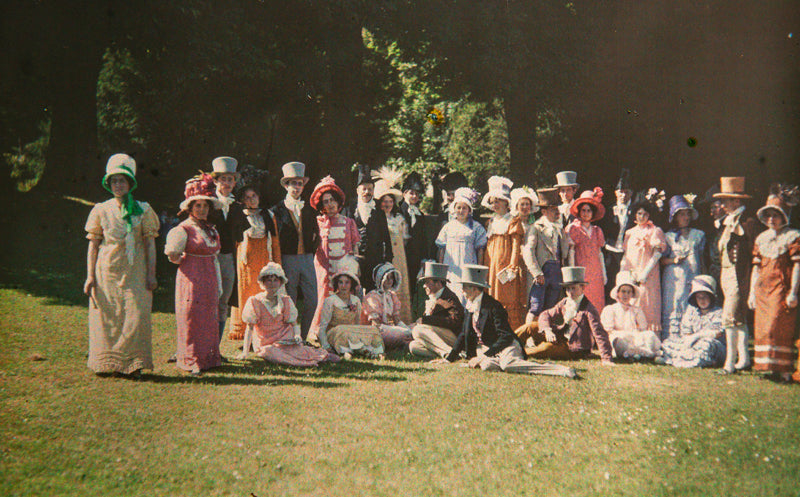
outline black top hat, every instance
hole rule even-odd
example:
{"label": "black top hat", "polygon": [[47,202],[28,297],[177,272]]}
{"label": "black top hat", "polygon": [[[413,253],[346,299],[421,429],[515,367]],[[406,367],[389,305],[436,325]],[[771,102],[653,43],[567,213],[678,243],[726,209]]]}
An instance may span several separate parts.
{"label": "black top hat", "polygon": [[372,178],[370,166],[363,164],[357,163],[352,166],[352,170],[357,171],[358,175],[356,186],[367,183],[371,183],[374,184],[374,179]]}
{"label": "black top hat", "polygon": [[615,190],[631,190],[630,175],[630,170],[626,168],[622,168],[621,170],[619,179],[616,185]]}
{"label": "black top hat", "polygon": [[718,183],[714,183],[705,193],[702,198],[696,199],[694,203],[695,206],[698,207],[709,205],[716,201],[720,201],[720,199],[714,198],[714,194],[720,193],[720,186]]}
{"label": "black top hat", "polygon": [[447,191],[454,191],[462,187],[468,187],[468,182],[466,178],[463,173],[457,171],[446,174],[442,179],[442,188]]}
{"label": "black top hat", "polygon": [[419,193],[424,192],[424,188],[422,182],[422,178],[420,174],[416,172],[412,172],[407,175],[404,181],[402,187],[402,191],[413,190]]}

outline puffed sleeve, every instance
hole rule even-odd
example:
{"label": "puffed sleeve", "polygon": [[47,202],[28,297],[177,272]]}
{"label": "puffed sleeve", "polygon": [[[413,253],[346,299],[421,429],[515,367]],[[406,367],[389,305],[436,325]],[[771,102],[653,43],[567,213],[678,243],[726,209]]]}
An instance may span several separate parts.
{"label": "puffed sleeve", "polygon": [[800,262],[800,235],[796,239],[789,244],[789,248],[788,250],[790,258],[793,262]]}
{"label": "puffed sleeve", "polygon": [[164,253],[168,255],[179,255],[184,252],[187,240],[187,234],[182,226],[178,225],[169,231],[166,238]]}
{"label": "puffed sleeve", "polygon": [[441,228],[437,237],[434,243],[440,248],[445,248],[447,243],[448,235],[448,228],[450,225],[449,221]]}
{"label": "puffed sleeve", "polygon": [[486,229],[479,223],[475,222],[474,225],[473,237],[475,250],[479,250],[483,249],[487,246],[488,240]]}
{"label": "puffed sleeve", "polygon": [[288,295],[283,297],[283,301],[285,318],[285,322],[293,323],[297,320],[298,316],[298,311],[291,298]]}
{"label": "puffed sleeve", "polygon": [[91,240],[92,239],[101,240],[104,238],[103,233],[103,229],[101,223],[101,204],[96,204],[91,210],[86,222],[85,229],[87,233],[86,238]]}
{"label": "puffed sleeve", "polygon": [[257,324],[260,320],[260,313],[263,306],[257,302],[255,296],[248,297],[248,299],[242,311],[241,316],[243,322],[249,324]]}
{"label": "puffed sleeve", "polygon": [[650,244],[653,248],[653,249],[663,253],[667,250],[667,245],[666,238],[662,229],[656,226],[653,230],[653,232],[650,237]]}
{"label": "puffed sleeve", "polygon": [[148,203],[144,202],[139,202],[143,210],[141,223],[142,229],[142,236],[145,238],[153,238],[158,237],[159,234],[160,222],[157,215]]}
{"label": "puffed sleeve", "polygon": [[361,237],[356,225],[355,221],[350,217],[346,217],[346,223],[348,234],[350,238],[353,249],[360,243]]}
{"label": "puffed sleeve", "polygon": [[382,315],[382,301],[377,291],[373,290],[365,295],[363,308],[364,316],[368,322],[371,320],[376,320],[382,323],[381,313]]}
{"label": "puffed sleeve", "polygon": [[616,331],[615,326],[614,305],[604,307],[601,313],[600,320],[604,328],[607,332],[611,332]]}
{"label": "puffed sleeve", "polygon": [[331,295],[324,300],[322,305],[322,309],[320,315],[319,338],[321,343],[326,337],[325,331],[326,332],[332,318],[333,310],[333,301],[334,295]]}

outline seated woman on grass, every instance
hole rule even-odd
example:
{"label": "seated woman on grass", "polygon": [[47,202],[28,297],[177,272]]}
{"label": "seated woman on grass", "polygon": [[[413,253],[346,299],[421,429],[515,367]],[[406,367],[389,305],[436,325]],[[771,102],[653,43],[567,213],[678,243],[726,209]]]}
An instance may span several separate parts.
{"label": "seated woman on grass", "polygon": [[257,281],[264,291],[248,298],[241,315],[242,320],[246,325],[243,351],[239,359],[244,359],[249,351],[252,341],[257,355],[269,362],[290,366],[317,366],[323,362],[338,362],[340,358],[332,353],[302,344],[299,326],[297,322],[298,312],[292,300],[286,293],[279,295],[279,291],[288,281],[281,266],[274,262],[270,262],[260,270]]}
{"label": "seated woman on grass", "polygon": [[398,350],[407,350],[408,345],[413,339],[410,329],[401,319],[401,303],[397,292],[401,285],[402,276],[393,264],[387,262],[376,266],[373,271],[373,280],[377,288],[367,293],[364,299],[364,315],[362,321],[378,328],[387,351]]}
{"label": "seated woman on grass", "polygon": [[633,282],[633,275],[628,271],[619,271],[616,277],[616,284],[610,293],[611,298],[615,300],[615,304],[604,307],[601,316],[601,322],[611,341],[615,357],[636,360],[644,358],[652,358],[660,354],[661,341],[649,327],[642,309],[631,302],[639,296],[640,290]]}

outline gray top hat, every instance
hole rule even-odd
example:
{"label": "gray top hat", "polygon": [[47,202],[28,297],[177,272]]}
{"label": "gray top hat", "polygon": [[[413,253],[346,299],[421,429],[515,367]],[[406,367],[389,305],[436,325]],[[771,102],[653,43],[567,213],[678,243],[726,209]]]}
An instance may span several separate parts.
{"label": "gray top hat", "polygon": [[585,281],[585,268],[578,266],[569,266],[561,268],[562,276],[562,286],[567,286],[573,284],[586,284],[589,282]]}
{"label": "gray top hat", "polygon": [[577,173],[573,171],[561,171],[556,174],[556,178],[557,182],[555,187],[569,186],[573,186],[578,187],[579,185],[577,182]]}
{"label": "gray top hat", "polygon": [[213,171],[211,174],[212,177],[216,177],[222,174],[232,174],[238,177],[240,176],[237,171],[238,161],[231,157],[224,156],[215,158],[212,162],[212,167]]}
{"label": "gray top hat", "polygon": [[300,162],[290,162],[282,165],[282,172],[283,176],[280,180],[280,184],[285,187],[287,182],[292,179],[302,179],[304,186],[309,180],[309,178],[305,176],[305,164]]}
{"label": "gray top hat", "polygon": [[488,273],[489,269],[487,266],[470,264],[464,264],[461,269],[461,285],[471,285],[486,288],[490,288],[487,282],[488,280]]}
{"label": "gray top hat", "polygon": [[423,275],[418,279],[421,281],[425,280],[430,279],[440,280],[445,282],[449,282],[447,279],[447,274],[449,266],[445,264],[442,264],[430,261],[426,261],[424,265],[424,270]]}

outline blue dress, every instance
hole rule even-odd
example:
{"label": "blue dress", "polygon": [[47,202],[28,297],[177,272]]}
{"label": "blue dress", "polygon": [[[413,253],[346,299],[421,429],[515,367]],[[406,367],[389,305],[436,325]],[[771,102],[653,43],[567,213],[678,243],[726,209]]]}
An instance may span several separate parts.
{"label": "blue dress", "polygon": [[679,255],[685,258],[678,264],[670,264],[664,267],[661,280],[662,286],[662,304],[661,308],[662,316],[662,340],[679,335],[682,316],[687,306],[687,301],[690,291],[692,279],[701,273],[701,265],[705,244],[705,235],[702,231],[691,228],[688,237],[680,236],[680,230],[672,230],[665,234],[668,248],[663,257],[673,258]]}
{"label": "blue dress", "polygon": [[[682,319],[679,333],[662,342],[662,357],[665,363],[679,368],[706,367],[715,367],[720,365],[725,361],[726,351],[724,336],[718,339],[713,336],[722,332],[722,310],[717,306],[704,315],[701,315],[699,309],[692,305],[688,305]],[[688,337],[698,334],[703,334],[690,345]]]}
{"label": "blue dress", "polygon": [[444,255],[442,263],[448,265],[448,286],[459,298],[463,304],[465,300],[461,284],[461,265],[466,264],[483,264],[477,260],[477,251],[485,248],[487,244],[487,233],[484,227],[479,223],[470,218],[466,223],[462,223],[455,219],[448,222],[442,227],[436,240],[437,247],[444,248]]}

